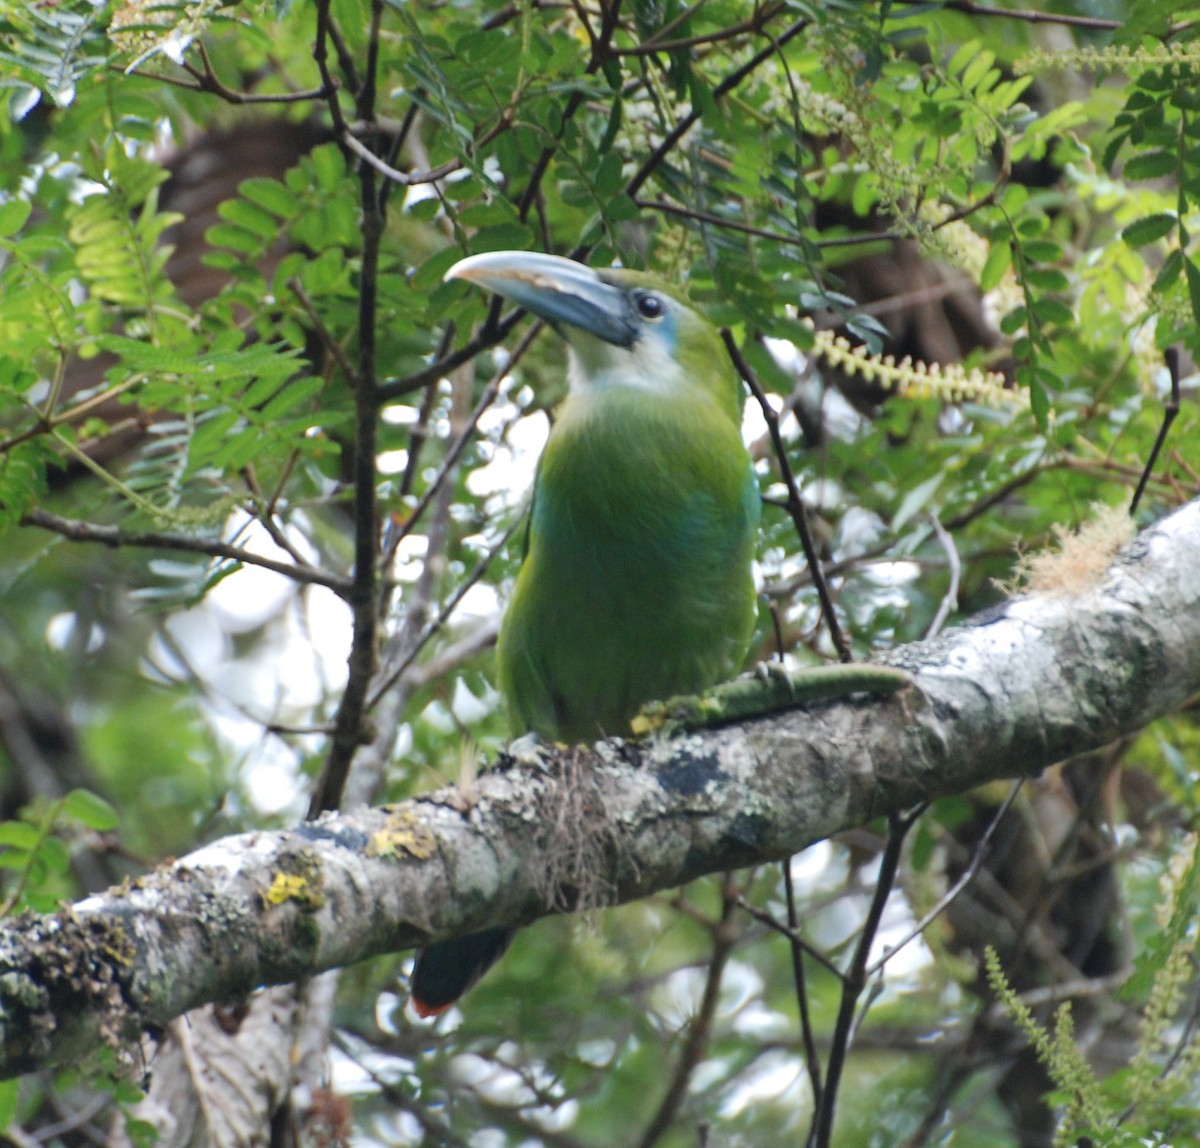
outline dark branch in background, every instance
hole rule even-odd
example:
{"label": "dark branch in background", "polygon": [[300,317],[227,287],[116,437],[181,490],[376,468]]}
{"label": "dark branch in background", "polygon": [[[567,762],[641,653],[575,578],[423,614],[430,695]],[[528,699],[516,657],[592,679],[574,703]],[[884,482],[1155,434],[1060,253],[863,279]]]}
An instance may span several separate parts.
{"label": "dark branch in background", "polygon": [[62,517],[35,507],[21,519],[21,524],[43,528],[76,542],[94,542],[110,547],[137,547],[188,552],[266,569],[290,578],[297,582],[324,586],[345,599],[350,596],[352,584],[349,579],[314,567],[277,561],[216,539],[152,531],[130,531],[119,527],[102,525]]}
{"label": "dark branch in background", "polygon": [[[559,126],[552,143],[544,147],[536,160],[518,208],[518,218],[524,222],[540,194],[541,182],[560,144],[567,127],[585,100],[583,93],[575,90],[571,95],[562,111]],[[591,41],[591,53],[584,70],[584,75],[592,75],[614,54],[611,42],[616,30],[620,4],[618,0],[614,1],[603,8],[600,33],[594,32],[582,12],[577,13]]]}
{"label": "dark branch in background", "polygon": [[[289,454],[287,460],[278,477],[274,493],[268,497],[260,486],[255,469],[250,463],[242,467],[242,477],[253,498],[256,518],[277,546],[291,557],[298,567],[308,569],[313,566],[288,537],[276,514],[278,501],[292,475],[299,453],[293,449]],[[350,586],[348,578],[345,585]]]}
{"label": "dark branch in background", "polygon": [[[328,44],[333,35],[332,20],[330,12],[330,0],[317,0],[316,6],[317,18],[316,38],[314,43],[313,56],[327,94],[325,104],[329,111],[337,139],[348,164],[352,161],[342,140],[348,132],[338,93],[340,86],[329,68],[328,55]],[[341,56],[343,69],[354,66],[343,50]],[[357,83],[351,82],[351,91],[357,90]]]}
{"label": "dark branch in background", "polygon": [[826,1077],[820,1105],[815,1109],[812,1129],[808,1141],[809,1148],[828,1148],[832,1141],[834,1116],[841,1077],[853,1032],[858,1002],[868,978],[868,958],[889,896],[894,885],[904,840],[911,827],[916,821],[921,811],[902,815],[894,812],[889,815],[886,846],[881,857],[876,889],[849,968],[843,976],[842,991],[827,1064]]}
{"label": "dark branch in background", "polygon": [[[701,118],[703,112],[693,106],[689,111],[658,145],[626,185],[625,193],[635,200],[639,190],[685,135]],[[809,22],[806,18],[794,23],[768,45],[757,52],[713,89],[711,96],[714,102],[718,101],[739,85],[769,58],[807,27]]]}
{"label": "dark branch in background", "polygon": [[1180,366],[1178,349],[1173,346],[1166,349],[1164,356],[1170,377],[1171,388],[1169,400],[1164,404],[1162,423],[1148,459],[1132,498],[1129,512],[1131,516],[1136,515],[1139,504],[1170,429],[1180,410],[1181,391],[1180,386]]}
{"label": "dark branch in background", "polygon": [[391,542],[392,552],[403,538],[407,536],[419,521],[449,474],[454,470],[462,453],[473,437],[479,420],[496,399],[503,379],[524,356],[544,326],[539,321],[521,338],[503,369],[497,371],[477,402],[463,431],[448,450],[437,473],[414,507],[404,524]]}
{"label": "dark branch in background", "polygon": [[721,983],[728,960],[736,944],[737,932],[734,921],[739,895],[734,874],[726,874],[722,890],[722,910],[720,918],[711,928],[713,944],[705,986],[698,1009],[693,1017],[674,1072],[663,1099],[638,1143],[638,1148],[651,1148],[670,1128],[687,1091],[688,1085],[708,1046],[719,999]]}
{"label": "dark branch in background", "polygon": [[[761,33],[766,24],[787,7],[783,2],[767,3],[753,15],[740,23],[731,25],[716,32],[675,39],[664,39],[660,38],[671,30],[671,25],[667,25],[653,36],[639,44],[631,47],[614,49],[612,54],[619,57],[644,56],[690,48],[709,43],[722,43],[746,34],[755,35]],[[686,9],[671,23],[676,25],[691,16],[691,10]]]}
{"label": "dark branch in background", "polygon": [[473,570],[456,585],[454,592],[444,604],[438,614],[415,639],[396,666],[389,668],[378,685],[374,689],[367,708],[372,709],[377,705],[382,695],[395,686],[411,667],[422,650],[446,623],[466,594],[485,574],[491,563],[504,548],[523,521],[523,516],[518,516],[488,553],[481,558]]}
{"label": "dark branch in background", "polygon": [[744,379],[761,408],[768,427],[781,477],[788,494],[783,506],[795,525],[833,643],[842,661],[849,662],[853,660],[852,652],[837,620],[835,609],[808,526],[804,504],[788,458],[777,415],[771,406],[755,373],[740,351],[730,329],[722,328],[721,335],[734,367]]}
{"label": "dark branch in background", "polygon": [[526,313],[517,309],[494,324],[485,324],[477,330],[463,347],[450,352],[440,359],[436,359],[423,369],[391,383],[376,387],[376,400],[380,406],[395,401],[438,380],[444,375],[474,358],[483,351],[502,342]]}
{"label": "dark branch in background", "polygon": [[[400,498],[404,499],[411,495],[420,466],[425,445],[428,439],[430,421],[437,398],[437,382],[430,382],[425,388],[418,411],[417,420],[410,430],[407,461],[399,489]],[[446,324],[435,358],[440,359],[447,354],[452,344],[456,325],[452,321]],[[395,553],[395,546],[385,551],[383,569],[390,569]]]}
{"label": "dark branch in background", "polygon": [[[413,487],[421,467],[421,457],[425,452],[425,445],[430,437],[430,420],[433,416],[433,405],[438,399],[438,383],[426,384],[420,407],[416,408],[416,421],[408,433],[408,456],[400,482],[400,497],[405,500],[413,491]],[[446,337],[438,351],[439,356],[445,354],[444,349],[454,334],[454,324],[448,323],[446,327]],[[384,555],[384,569],[390,569],[391,559],[395,557],[395,547],[391,547]]]}
{"label": "dark branch in background", "polygon": [[982,835],[975,844],[970,861],[952,887],[943,894],[936,903],[905,935],[898,943],[891,947],[866,970],[867,977],[874,976],[893,956],[923,933],[930,923],[943,913],[974,879],[984,861],[994,833],[1009,811],[1024,783],[1023,779],[1018,779],[1012,786]]}
{"label": "dark branch in background", "polygon": [[358,390],[358,376],[355,368],[342,346],[329,330],[323,319],[307,294],[299,277],[292,277],[287,282],[287,286],[295,295],[318,338],[321,345],[340,368],[351,390]]}
{"label": "dark branch in background", "polygon": [[[355,561],[349,602],[354,616],[346,686],[338,705],[328,751],[311,800],[309,816],[338,807],[354,755],[363,740],[363,724],[367,694],[376,663],[378,623],[377,601],[379,536],[376,473],[378,402],[376,395],[376,344],[377,282],[380,248],[385,222],[378,197],[377,176],[373,166],[359,165],[362,248],[358,317],[358,355],[354,401],[354,505]],[[373,0],[367,74],[358,93],[356,108],[359,119],[369,122],[374,113],[376,71],[382,0]],[[328,0],[319,0],[316,57],[324,60],[324,42],[332,25]],[[328,103],[341,115],[336,94]]]}
{"label": "dark branch in background", "polygon": [[[639,198],[634,201],[639,209],[656,211],[692,221],[757,237],[779,245],[802,246],[806,241],[803,237],[790,235],[777,231],[752,225],[739,220],[722,216],[709,211],[670,203],[665,201]],[[853,238],[856,243],[874,242],[881,237],[872,235],[862,238]],[[820,246],[822,241],[808,240]]]}
{"label": "dark branch in background", "polygon": [[[1093,17],[1051,13],[1031,10],[1007,9],[976,3],[971,0],[949,0],[941,7],[969,15],[1001,17],[1031,23],[1044,23],[1104,31],[1114,31],[1123,27],[1123,21]],[[926,0],[897,0],[903,5],[923,4]]]}
{"label": "dark branch in background", "polygon": [[792,859],[788,858],[781,863],[786,900],[789,947],[791,952],[793,976],[806,1063],[812,1094],[812,1101],[814,1112],[821,1108],[824,1088],[819,1056],[816,1045],[815,1033],[810,1012],[804,964],[805,947],[801,941],[799,934],[800,925],[791,870]]}
{"label": "dark branch in background", "polygon": [[[391,167],[395,166],[417,119],[419,107],[415,99],[410,102],[398,129],[392,134],[385,161]],[[389,180],[380,191],[380,206],[386,211],[388,201],[396,184]]]}
{"label": "dark branch in background", "polygon": [[[176,85],[217,96],[220,100],[234,105],[288,103],[326,99],[332,92],[325,86],[315,90],[295,93],[267,94],[245,93],[228,88],[217,77],[203,40],[198,40],[197,45],[202,64],[199,69],[185,61],[181,66],[197,81],[194,86],[175,81]],[[168,79],[161,76],[153,76],[157,80]]]}

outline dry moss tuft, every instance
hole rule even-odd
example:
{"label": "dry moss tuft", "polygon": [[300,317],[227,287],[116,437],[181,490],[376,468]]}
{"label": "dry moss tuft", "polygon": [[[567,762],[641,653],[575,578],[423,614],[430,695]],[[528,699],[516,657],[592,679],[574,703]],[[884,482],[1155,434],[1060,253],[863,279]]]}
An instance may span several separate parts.
{"label": "dry moss tuft", "polygon": [[1012,593],[1018,587],[1027,591],[1057,597],[1078,595],[1098,585],[1103,578],[1116,553],[1135,533],[1134,523],[1125,510],[1094,503],[1092,517],[1075,532],[1058,525],[1054,526],[1055,542],[1049,549],[1033,554],[1021,554],[1015,569],[1013,582],[1005,587]]}

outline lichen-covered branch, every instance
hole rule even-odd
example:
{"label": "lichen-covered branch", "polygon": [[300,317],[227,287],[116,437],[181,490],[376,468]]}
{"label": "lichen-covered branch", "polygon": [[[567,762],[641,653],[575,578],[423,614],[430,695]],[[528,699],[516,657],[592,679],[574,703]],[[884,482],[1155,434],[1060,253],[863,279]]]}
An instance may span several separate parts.
{"label": "lichen-covered branch", "polygon": [[576,904],[632,900],[707,873],[784,857],[840,829],[993,779],[1034,774],[1057,760],[1099,746],[1171,710],[1200,689],[1200,504],[1194,501],[1127,546],[1100,586],[1077,595],[1024,597],[938,639],[894,650],[887,661],[910,672],[915,686],[890,697],[860,696],[795,709],[743,723],[644,744],[604,743],[594,751],[562,751],[532,765],[510,760],[478,779],[470,793],[449,789],[399,805],[324,817],[290,831],[249,833],[217,842],[143,878],[43,919],[26,915],[0,927],[0,1072],[8,1075],[67,1058],[98,1042],[132,1038],[204,1002],[234,999],[261,984],[281,983],[378,954],[494,924],[523,922]]}

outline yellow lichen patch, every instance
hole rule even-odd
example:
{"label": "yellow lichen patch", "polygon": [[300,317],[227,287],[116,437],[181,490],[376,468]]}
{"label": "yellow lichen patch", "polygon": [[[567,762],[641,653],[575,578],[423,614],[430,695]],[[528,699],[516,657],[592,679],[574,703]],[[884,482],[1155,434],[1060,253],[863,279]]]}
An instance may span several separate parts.
{"label": "yellow lichen patch", "polygon": [[298,900],[303,898],[308,888],[308,882],[306,878],[294,874],[276,873],[269,889],[264,894],[264,899],[268,904],[279,905],[291,900]]}
{"label": "yellow lichen patch", "polygon": [[265,905],[276,906],[289,902],[297,903],[305,911],[314,911],[324,906],[323,876],[320,866],[312,856],[302,852],[281,856],[280,868],[275,871],[270,885],[261,895]]}
{"label": "yellow lichen patch", "polygon": [[391,857],[408,856],[421,860],[428,859],[436,850],[436,838],[411,810],[405,809],[389,816],[388,822],[371,836],[367,849],[367,855],[375,857]]}

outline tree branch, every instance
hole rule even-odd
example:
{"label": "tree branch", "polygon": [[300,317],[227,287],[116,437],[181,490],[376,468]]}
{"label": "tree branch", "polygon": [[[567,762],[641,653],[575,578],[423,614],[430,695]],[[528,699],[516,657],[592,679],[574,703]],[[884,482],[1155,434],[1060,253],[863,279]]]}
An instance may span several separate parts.
{"label": "tree branch", "polygon": [[349,594],[352,586],[350,579],[312,566],[278,561],[217,538],[156,531],[134,531],[115,526],[62,517],[39,508],[34,508],[21,518],[21,524],[40,527],[73,541],[98,543],[111,548],[128,547],[181,551],[263,568],[281,574],[298,582],[324,586],[345,599]]}
{"label": "tree branch", "polygon": [[[994,779],[1036,774],[1053,762],[1103,745],[1176,708],[1200,688],[1200,509],[1200,500],[1185,506],[1128,546],[1101,586],[1075,597],[1023,597],[941,637],[897,649],[886,659],[911,673],[915,688],[885,699],[854,698],[787,711],[724,728],[648,743],[605,742],[592,751],[549,752],[537,769],[510,760],[478,779],[469,795],[452,788],[396,805],[322,818],[289,831],[248,833],[216,842],[143,878],[48,917],[22,916],[0,927],[0,1073],[8,1075],[75,1056],[98,1041],[133,1037],[194,1007],[420,943],[493,925],[528,922],[598,891],[546,886],[547,870],[572,873],[575,848],[604,857],[601,892],[613,903],[630,901],[712,872],[783,858],[838,830]],[[569,840],[551,837],[554,823],[571,825]],[[562,817],[572,801],[580,816]]]}

